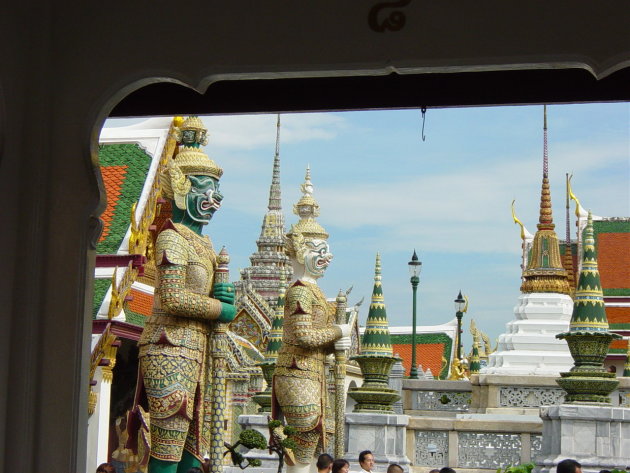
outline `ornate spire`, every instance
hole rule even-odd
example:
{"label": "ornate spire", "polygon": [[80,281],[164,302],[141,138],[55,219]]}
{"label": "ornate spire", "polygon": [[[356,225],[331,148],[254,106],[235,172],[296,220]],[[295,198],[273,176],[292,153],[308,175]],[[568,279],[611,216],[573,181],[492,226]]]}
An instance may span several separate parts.
{"label": "ornate spire", "polygon": [[543,164],[543,175],[539,221],[537,228],[540,230],[554,230],[555,226],[553,222],[552,211],[550,188],[548,176],[548,146],[547,123],[547,116],[546,105],[544,105],[544,113]]}
{"label": "ornate spire", "polygon": [[582,266],[574,296],[574,309],[570,324],[570,332],[607,332],[609,327],[606,315],[603,295],[598,268],[597,255],[595,244],[591,212],[589,210],[587,225],[584,232],[583,255]]}
{"label": "ornate spire", "polygon": [[268,209],[269,211],[276,210],[281,211],[281,198],[280,175],[280,113],[277,116],[277,131],[275,152],[273,168],[272,182],[270,188]]}
{"label": "ornate spire", "polygon": [[278,113],[277,122],[277,129],[272,178],[269,193],[268,210],[263,219],[260,236],[256,242],[258,250],[250,256],[251,266],[241,271],[241,276],[243,280],[236,283],[236,287],[240,291],[245,287],[245,279],[257,293],[261,295],[272,308],[276,306],[280,288],[280,271],[285,270],[291,272],[289,260],[284,251],[285,243],[284,244],[285,223],[281,205],[280,166],[280,117]]}
{"label": "ornate spire", "polygon": [[608,353],[611,340],[623,338],[615,333],[609,332],[598,268],[591,213],[589,211],[585,230],[582,266],[577,287],[575,291],[573,312],[568,332],[557,334],[556,338],[566,340],[575,363],[569,372],[561,372],[561,377],[555,381],[567,392],[564,403],[610,404],[610,394],[619,386],[614,373],[605,372],[604,361]]}
{"label": "ornate spire", "polygon": [[570,180],[571,178],[567,172],[566,177],[566,229],[565,244],[563,262],[564,267],[567,272],[568,282],[571,290],[575,291],[575,272],[573,262],[570,231],[570,215],[569,211],[570,207],[569,203],[570,201]]}
{"label": "ornate spire", "polygon": [[380,256],[377,252],[376,259],[373,293],[361,346],[361,354],[353,356],[350,360],[356,360],[360,367],[364,380],[363,385],[359,388],[350,388],[347,394],[357,402],[354,408],[354,412],[364,412],[393,413],[393,403],[399,400],[400,396],[396,390],[389,388],[388,384],[389,374],[392,367],[401,358],[392,355],[392,348],[381,282],[381,265]]}
{"label": "ornate spire", "polygon": [[362,354],[368,356],[383,356],[392,357],[392,348],[382,287],[381,282],[381,263],[380,256],[377,252],[376,258],[374,284],[372,298],[366,323],[366,328],[362,339],[361,350]]}
{"label": "ornate spire", "polygon": [[550,189],[548,175],[547,125],[546,105],[544,111],[544,139],[543,162],[543,174],[539,222],[537,226],[538,230],[535,235],[528,264],[523,274],[524,281],[521,286],[521,293],[553,293],[570,294],[571,290],[567,280],[567,273],[562,265],[557,235],[554,230],[555,226],[552,217]]}

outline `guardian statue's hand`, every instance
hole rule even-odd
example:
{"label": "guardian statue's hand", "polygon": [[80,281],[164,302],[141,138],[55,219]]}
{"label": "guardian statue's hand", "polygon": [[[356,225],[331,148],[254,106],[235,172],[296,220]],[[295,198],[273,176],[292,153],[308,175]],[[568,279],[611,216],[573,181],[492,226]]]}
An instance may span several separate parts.
{"label": "guardian statue's hand", "polygon": [[225,303],[233,305],[235,300],[235,294],[234,285],[231,283],[215,283],[213,290],[213,297],[218,300]]}

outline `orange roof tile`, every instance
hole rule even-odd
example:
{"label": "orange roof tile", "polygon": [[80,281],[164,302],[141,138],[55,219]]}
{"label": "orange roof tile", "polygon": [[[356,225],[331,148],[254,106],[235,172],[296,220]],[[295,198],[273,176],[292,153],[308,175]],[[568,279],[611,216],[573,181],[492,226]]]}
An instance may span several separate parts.
{"label": "orange roof tile", "polygon": [[610,346],[610,349],[627,349],[628,344],[627,340],[622,339],[620,340],[613,340]]}
{"label": "orange roof tile", "polygon": [[152,294],[148,294],[132,288],[129,294],[134,298],[127,303],[130,310],[139,314],[150,316],[152,312],[153,303],[154,297]]}
{"label": "orange roof tile", "polygon": [[113,216],[114,216],[117,203],[121,193],[121,189],[128,167],[127,165],[119,165],[113,166],[102,167],[101,169],[107,200],[107,205],[105,210],[101,216],[101,220],[103,221],[103,231],[99,239],[99,242],[104,240],[108,235]]}
{"label": "orange roof tile", "polygon": [[601,280],[602,288],[630,288],[630,233],[599,233],[598,238],[598,264]]}
{"label": "orange roof tile", "polygon": [[630,307],[606,307],[606,314],[609,324],[615,324],[630,323]]}
{"label": "orange roof tile", "polygon": [[[418,364],[422,365],[422,368],[425,372],[429,367],[433,375],[437,378],[442,367],[442,358],[445,348],[444,343],[434,343],[430,344],[416,344],[416,360]],[[393,354],[397,354],[402,358],[402,362],[405,369],[405,375],[408,376],[410,371],[412,354],[411,344],[392,344]]]}

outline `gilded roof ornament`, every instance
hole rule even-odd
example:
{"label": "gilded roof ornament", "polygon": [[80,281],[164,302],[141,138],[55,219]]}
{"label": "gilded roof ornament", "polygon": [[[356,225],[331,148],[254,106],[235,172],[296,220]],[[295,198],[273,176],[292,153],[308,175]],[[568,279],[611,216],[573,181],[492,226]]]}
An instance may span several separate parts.
{"label": "gilded roof ornament", "polygon": [[571,289],[568,282],[567,273],[562,264],[557,236],[554,230],[555,226],[553,222],[550,189],[548,174],[547,120],[546,105],[544,111],[544,140],[543,163],[543,174],[539,221],[527,266],[523,273],[524,280],[521,286],[521,293],[550,293],[571,294]]}

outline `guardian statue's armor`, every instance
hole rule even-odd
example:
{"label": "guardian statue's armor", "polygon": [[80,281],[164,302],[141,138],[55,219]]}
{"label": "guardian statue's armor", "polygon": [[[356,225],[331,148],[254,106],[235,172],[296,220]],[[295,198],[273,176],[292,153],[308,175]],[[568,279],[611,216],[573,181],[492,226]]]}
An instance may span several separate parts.
{"label": "guardian statue's armor", "polygon": [[231,283],[215,283],[217,257],[209,237],[201,235],[202,227],[209,222],[222,200],[218,181],[223,171],[198,146],[206,143],[206,131],[198,117],[190,117],[176,131],[180,149],[162,177],[163,195],[173,201],[173,219],[166,222],[157,237],[155,251],[158,274],[152,316],[148,318],[139,342],[139,359],[142,383],[139,389],[140,398],[144,399],[149,410],[150,450],[149,473],[180,473],[200,464],[204,454],[210,450],[209,443],[212,368],[210,338],[214,321],[229,322],[235,316],[234,293]]}
{"label": "guardian statue's armor", "polygon": [[272,403],[274,417],[278,417],[281,412],[286,422],[298,431],[293,437],[297,447],[293,450],[294,459],[288,459],[289,471],[307,471],[318,446],[325,448],[326,436],[335,430],[328,415],[329,410],[324,359],[336,349],[347,349],[350,344],[350,325],[336,325],[334,306],[329,304],[317,284],[317,279],[322,277],[332,258],[327,241],[328,235],[315,219],[319,214],[319,206],[312,196],[312,185],[310,181],[310,172],[307,168],[306,180],[302,187],[303,196],[293,209],[301,220],[294,225],[286,236],[286,251],[292,261],[294,280],[286,292],[282,346],[279,352],[273,379]]}

